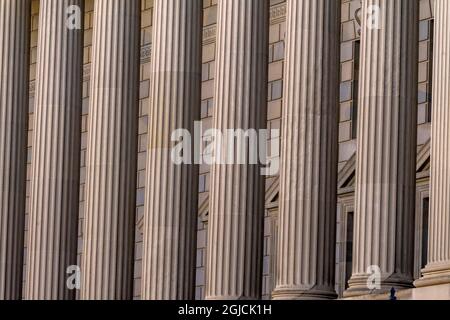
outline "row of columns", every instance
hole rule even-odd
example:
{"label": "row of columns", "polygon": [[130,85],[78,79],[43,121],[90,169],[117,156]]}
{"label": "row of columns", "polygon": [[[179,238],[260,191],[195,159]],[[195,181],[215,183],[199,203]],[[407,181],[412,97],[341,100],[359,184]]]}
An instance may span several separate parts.
{"label": "row of columns", "polygon": [[[280,187],[280,224],[275,299],[335,298],[334,285],[336,198],[340,4],[333,0],[288,0]],[[368,294],[369,266],[377,265],[382,273],[380,290],[412,287],[413,228],[415,189],[417,52],[419,1],[363,0],[361,52],[360,99],[356,185],[355,240],[353,271],[347,296]],[[132,298],[139,62],[140,0],[95,0],[91,78],[87,172],[81,299],[128,299]],[[194,122],[200,118],[201,44],[201,0],[155,0],[146,202],[144,213],[144,235],[142,292],[145,299],[190,299],[194,297],[195,242],[198,166],[173,164],[171,134],[176,129],[194,130]],[[76,264],[83,33],[66,27],[67,7],[73,4],[83,8],[83,0],[41,0],[31,190],[25,297],[29,299],[71,299],[74,293],[66,287],[66,268]],[[0,1],[0,299],[20,299],[24,224],[26,136],[28,104],[29,30],[30,0]],[[212,165],[211,172],[206,299],[260,299],[264,197],[264,179],[258,165]],[[266,121],[268,22],[269,1],[218,0],[218,13],[214,129],[264,129]],[[434,92],[429,264],[417,286],[450,282],[450,247],[448,243],[450,229],[448,121],[449,31],[450,6],[446,0],[436,0]],[[365,18],[374,5],[380,7],[381,28],[371,28]]]}

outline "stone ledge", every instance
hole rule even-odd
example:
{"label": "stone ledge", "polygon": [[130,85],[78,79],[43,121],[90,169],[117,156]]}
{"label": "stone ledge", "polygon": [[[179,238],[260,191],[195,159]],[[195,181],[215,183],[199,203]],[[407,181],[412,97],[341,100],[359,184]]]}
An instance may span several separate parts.
{"label": "stone ledge", "polygon": [[[433,286],[418,288],[402,290],[397,292],[396,296],[398,300],[450,300],[450,284],[446,284],[442,285]],[[382,294],[368,295],[356,297],[346,298],[341,300],[389,300],[389,293],[387,294]]]}

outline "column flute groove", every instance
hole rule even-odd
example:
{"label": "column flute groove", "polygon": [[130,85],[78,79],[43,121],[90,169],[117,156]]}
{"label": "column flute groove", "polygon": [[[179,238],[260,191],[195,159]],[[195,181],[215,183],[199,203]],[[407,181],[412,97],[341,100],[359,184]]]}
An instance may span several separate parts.
{"label": "column flute groove", "polygon": [[27,142],[27,127],[29,96],[29,67],[30,33],[31,0],[0,0],[0,300],[15,300],[21,298],[22,286],[23,253],[25,209],[25,194]]}
{"label": "column flute groove", "polygon": [[[172,141],[172,133],[180,129],[187,130],[192,137],[194,133],[194,121],[200,121],[201,55],[202,23],[202,0],[156,0],[154,4],[152,71],[152,78],[149,122],[149,146],[147,168],[147,187],[144,223],[143,267],[142,278],[142,299],[179,299],[184,300],[195,299],[196,228],[197,222],[198,164],[176,164],[172,158],[173,149],[175,145]],[[191,149],[183,151],[194,157],[194,141],[191,140]]]}
{"label": "column flute groove", "polygon": [[339,39],[340,5],[336,0],[287,0],[287,23],[285,85],[283,111],[283,136],[281,155],[279,231],[276,278],[276,287],[273,295],[273,299],[313,299],[336,298],[335,285],[335,252],[338,134],[338,113]]}
{"label": "column flute groove", "polygon": [[[396,1],[382,0],[364,0],[362,4],[362,17],[368,16],[368,10],[372,5],[380,8],[381,24],[379,30],[368,24],[372,19],[363,19],[361,45],[361,66],[359,95],[357,164],[356,175],[356,198],[353,273],[346,296],[356,296],[371,292],[385,292],[394,287],[398,289],[411,287],[413,279],[414,232],[416,164],[418,47],[418,21],[419,1],[403,0]],[[368,279],[378,268],[381,273],[381,288],[369,288]]]}
{"label": "column flute groove", "polygon": [[[261,167],[256,164],[236,164],[236,157],[233,164],[212,164],[211,172],[210,210],[209,215],[208,232],[206,299],[259,299],[261,294],[262,254],[265,177],[261,175]],[[213,128],[225,134],[225,130],[258,130],[266,128],[267,88],[268,16],[269,2],[265,0],[218,0],[218,14],[216,58],[215,103]],[[231,146],[225,142],[224,148]]]}
{"label": "column flute groove", "polygon": [[84,249],[83,254],[81,299],[131,299],[133,286],[133,270],[136,193],[137,139],[140,48],[140,0],[96,0],[94,7],[93,40],[91,77],[86,190],[86,205],[83,232]]}
{"label": "column flute groove", "polygon": [[79,198],[81,120],[82,96],[83,30],[69,29],[66,25],[68,6],[77,5],[83,13],[83,0],[41,0],[40,5],[40,22],[38,44],[37,73],[35,101],[35,129],[33,133],[33,152],[31,172],[31,187],[28,242],[27,249],[27,276],[25,296],[28,299],[74,299],[74,291],[67,288],[66,281],[67,276],[66,271],[69,266],[76,265]]}

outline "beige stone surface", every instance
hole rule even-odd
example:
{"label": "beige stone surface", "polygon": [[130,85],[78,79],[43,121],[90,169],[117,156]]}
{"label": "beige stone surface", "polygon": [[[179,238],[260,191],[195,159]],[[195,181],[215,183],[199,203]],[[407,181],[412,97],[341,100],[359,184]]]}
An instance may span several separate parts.
{"label": "beige stone surface", "polygon": [[285,77],[283,115],[283,137],[281,153],[279,231],[276,276],[276,287],[273,293],[274,299],[308,299],[335,298],[334,281],[335,238],[336,218],[336,199],[338,143],[337,139],[338,125],[338,93],[339,65],[338,61],[339,43],[339,4],[332,0],[309,0],[305,1],[287,0],[286,72]]}
{"label": "beige stone surface", "polygon": [[450,41],[448,37],[450,30],[450,26],[447,21],[450,17],[450,2],[443,0],[435,0],[435,31],[434,64],[433,117],[433,124],[431,134],[432,143],[431,150],[431,201],[429,230],[428,263],[423,271],[423,277],[415,282],[416,286],[426,286],[450,283],[450,246],[449,242],[450,236],[450,174],[449,170],[450,156],[450,114],[448,110],[450,99],[449,83],[450,77],[450,60],[448,55],[450,48]]}
{"label": "beige stone surface", "polygon": [[[199,167],[194,164],[175,164],[172,159],[172,151],[175,145],[172,141],[172,134],[175,130],[184,129],[191,133],[193,144],[194,121],[200,121],[201,45],[202,30],[201,25],[202,0],[156,0],[154,8],[155,16],[153,41],[152,76],[149,123],[146,202],[144,213],[143,273],[141,286],[143,299],[174,299],[189,300],[194,298],[196,251],[197,197]],[[192,143],[192,148],[183,151],[190,153],[193,161],[195,149]]]}
{"label": "beige stone surface", "polygon": [[355,222],[352,277],[346,295],[358,295],[369,291],[367,281],[371,275],[367,273],[368,267],[379,268],[381,275],[381,291],[386,291],[394,287],[400,288],[411,287],[413,279],[415,186],[416,174],[416,143],[417,121],[416,112],[411,112],[411,106],[417,106],[418,17],[419,5],[418,1],[402,0],[397,1],[381,0],[362,0],[362,17],[366,16],[369,6],[380,6],[380,29],[372,28],[367,24],[370,19],[363,19],[361,42],[361,63],[359,95],[360,107],[358,115],[358,145],[356,165],[356,191]]}
{"label": "beige stone surface", "polygon": [[[27,258],[28,264],[25,297],[29,299],[67,299],[74,298],[74,292],[66,287],[66,270],[71,266],[76,265],[77,237],[77,221],[79,202],[80,136],[81,130],[81,104],[82,54],[83,34],[82,30],[71,30],[66,27],[66,8],[70,5],[75,5],[83,9],[83,0],[43,0],[40,4],[40,25],[38,43],[37,68],[35,102],[35,127],[33,141],[32,183],[31,188]],[[55,37],[48,37],[49,33]]]}
{"label": "beige stone surface", "polygon": [[[206,275],[206,299],[258,299],[261,295],[261,278],[262,254],[264,203],[264,178],[261,174],[259,165],[241,164],[214,164],[211,168],[211,186],[209,207],[208,240]],[[268,1],[252,0],[218,0],[217,46],[215,92],[215,103],[213,127],[222,132],[227,129],[262,129],[266,127],[267,58],[269,5]]]}
{"label": "beige stone surface", "polygon": [[0,300],[20,298],[21,294],[25,209],[25,195],[27,128],[27,117],[28,107],[29,55],[31,0],[19,0],[15,1],[1,0],[0,5]]}
{"label": "beige stone surface", "polygon": [[[427,301],[434,300],[450,300],[450,284],[441,284],[432,286],[417,288],[403,290],[397,291],[395,295],[398,301],[407,300],[422,300]],[[366,295],[350,298],[342,299],[345,300],[390,300],[390,293],[385,293],[383,294],[376,294]]]}
{"label": "beige stone surface", "polygon": [[[404,107],[392,112],[394,103],[380,97],[387,97],[383,83],[404,83],[409,89],[412,82],[401,82],[394,75],[404,75],[403,69],[394,67],[396,59],[387,58],[398,52],[404,63],[412,66],[407,46],[398,43],[415,44],[416,34],[397,31],[412,21],[410,19],[392,19],[395,23],[382,31],[364,35],[366,28],[361,28],[361,0],[337,0],[341,10],[340,29],[340,58],[341,79],[335,81],[340,84],[339,126],[335,134],[339,145],[338,211],[336,215],[337,235],[332,247],[336,247],[335,264],[318,260],[320,257],[330,257],[331,249],[306,258],[303,252],[319,243],[317,248],[326,248],[322,242],[314,242],[312,239],[324,239],[321,229],[302,227],[304,238],[288,232],[283,246],[277,245],[284,215],[303,222],[307,217],[315,217],[317,210],[309,210],[302,218],[290,210],[290,214],[280,214],[280,200],[287,197],[278,193],[281,185],[299,186],[303,182],[327,175],[328,172],[316,172],[309,168],[324,168],[326,160],[319,165],[310,165],[306,171],[310,176],[302,179],[299,172],[291,172],[292,181],[280,182],[278,175],[266,177],[265,212],[261,229],[238,235],[234,231],[239,229],[227,221],[222,228],[221,214],[229,209],[231,201],[221,201],[211,220],[211,200],[215,203],[227,198],[217,190],[242,190],[237,188],[251,180],[236,174],[231,182],[214,187],[210,167],[204,164],[199,167],[198,182],[195,178],[190,186],[181,182],[173,187],[173,179],[178,171],[172,169],[171,163],[160,161],[165,155],[157,152],[152,156],[148,153],[152,135],[157,146],[159,140],[163,145],[171,125],[178,126],[194,115],[180,112],[194,96],[186,94],[182,89],[157,97],[152,88],[196,88],[188,76],[180,77],[181,71],[153,74],[151,63],[156,51],[167,52],[167,47],[187,46],[188,43],[162,42],[163,33],[159,33],[161,45],[152,44],[156,19],[178,27],[170,31],[177,35],[177,28],[187,22],[176,18],[182,13],[172,9],[172,14],[156,15],[154,8],[156,0],[139,0],[141,18],[137,28],[127,34],[140,34],[135,43],[116,35],[120,25],[115,22],[99,26],[93,10],[97,0],[85,0],[84,43],[83,44],[82,116],[79,171],[80,197],[79,196],[78,224],[66,221],[60,226],[44,223],[40,225],[35,224],[41,217],[50,221],[72,216],[75,199],[52,203],[52,190],[76,190],[70,183],[69,160],[66,167],[53,167],[54,159],[69,159],[70,152],[77,153],[75,145],[66,144],[63,153],[54,152],[52,157],[36,158],[33,153],[44,155],[60,145],[60,138],[76,131],[61,123],[73,123],[62,116],[59,121],[49,122],[56,111],[35,100],[47,103],[56,90],[50,82],[43,91],[38,73],[44,68],[48,78],[64,75],[67,78],[71,76],[62,72],[58,58],[49,63],[61,48],[50,41],[41,42],[40,15],[50,16],[52,12],[42,12],[49,0],[31,0],[31,16],[25,13],[25,8],[7,6],[11,3],[28,4],[28,0],[0,0],[0,298],[18,298],[32,288],[34,296],[73,298],[73,292],[61,294],[62,282],[54,286],[45,284],[38,290],[37,283],[67,278],[62,267],[69,259],[57,249],[69,245],[58,241],[64,235],[56,233],[62,229],[65,236],[73,234],[69,230],[78,229],[77,265],[81,266],[88,259],[90,281],[111,275],[110,288],[103,281],[91,282],[90,291],[96,299],[146,299],[192,297],[191,269],[195,267],[195,299],[204,299],[209,283],[214,283],[213,298],[253,298],[271,299],[277,276],[276,261],[279,260],[285,265],[286,283],[309,283],[303,287],[293,285],[290,292],[284,291],[284,298],[323,298],[333,296],[331,292],[335,288],[340,298],[352,273],[352,260],[357,261],[359,270],[367,263],[381,263],[385,292],[392,285],[409,287],[413,278],[418,289],[399,290],[398,299],[449,299],[447,129],[448,115],[443,107],[448,104],[447,86],[449,70],[446,56],[448,10],[445,0],[417,0],[419,12],[417,20],[419,28],[418,46],[419,45],[417,87],[417,160],[414,169],[418,184],[413,205],[407,205],[412,193],[403,191],[405,173],[413,169],[397,165],[416,155],[404,153],[412,142],[401,135],[402,119],[411,125],[411,118],[403,116]],[[287,10],[287,0],[267,0],[270,7],[268,23],[250,36],[240,35],[221,42],[217,18],[221,17],[217,0],[200,0],[204,17],[198,19],[203,24],[201,81],[201,101],[198,106],[204,130],[214,127],[213,115],[232,115],[233,110],[253,110],[244,103],[252,95],[246,91],[223,90],[225,93],[217,97],[216,79],[228,79],[224,84],[234,83],[233,77],[251,69],[245,61],[239,68],[223,59],[225,55],[218,55],[219,44],[238,40],[260,39],[256,35],[264,29],[269,40],[267,65],[267,127],[287,132],[290,125],[300,122],[290,116],[304,113],[293,105],[292,110],[286,110],[287,101],[296,101],[304,92],[288,90],[292,74],[285,58],[286,35],[294,28],[286,24],[286,16],[294,13]],[[198,195],[197,238],[195,259],[185,252],[190,252],[194,234],[179,232],[178,236],[166,222],[173,217],[190,217],[188,206],[193,208]],[[130,74],[118,74],[120,70],[109,63],[120,52],[141,51],[140,68],[136,82],[126,80]],[[371,217],[352,225],[356,214],[355,175],[367,178],[364,216]],[[256,251],[235,263],[227,253],[229,249],[240,253],[248,239],[262,239],[260,258],[254,259]],[[208,251],[213,250],[208,239],[212,237],[209,230],[219,231],[213,237],[221,245],[222,239],[232,239],[222,252],[224,259],[211,267],[208,261]],[[150,221],[161,221],[166,235],[174,234],[173,241],[146,241],[146,253],[144,258],[144,237],[163,239],[163,232],[151,232]],[[370,136],[365,148],[357,147],[357,122],[369,123]],[[59,255],[63,261],[52,266],[44,262],[39,248],[49,248],[54,242],[55,248],[49,256],[52,259]],[[357,90],[362,81],[368,89],[365,92],[384,106],[381,110],[374,107],[375,103],[366,104]],[[286,153],[286,158],[293,159],[285,168],[307,167],[300,160],[317,155],[298,153],[301,157]],[[303,133],[314,132],[313,135],[296,134],[299,142],[317,139],[318,133],[331,132],[330,129],[312,130],[312,125]],[[171,59],[172,55],[163,55],[157,66],[162,70],[190,57]],[[122,92],[126,95],[138,91],[138,101],[136,109],[128,102],[135,99],[114,94],[123,83],[130,84]],[[167,126],[151,126],[169,117],[154,110],[169,108],[179,117],[170,119]],[[320,50],[298,50],[294,58],[311,61]],[[336,273],[334,288],[329,273],[322,277],[324,269],[307,267],[318,261]],[[383,12],[385,17],[406,17],[408,10],[398,11],[403,2],[386,0],[397,7],[395,14]],[[122,8],[115,0],[102,1],[117,19]],[[248,196],[260,193],[250,186],[233,199],[258,201]],[[353,294],[365,294],[369,291],[358,291],[357,287],[364,288],[366,276],[354,277]],[[139,118],[135,126],[136,134],[124,134],[135,109]],[[372,81],[359,77],[364,65],[375,66]],[[406,248],[403,255],[397,254],[409,239],[414,227],[414,253]],[[274,134],[269,141],[283,140],[288,150],[296,153],[301,148]],[[388,299],[388,293],[377,294],[376,290],[357,299]],[[43,172],[63,172],[58,186]],[[46,63],[38,63],[38,51],[50,47],[55,50],[46,53]],[[122,157],[120,162],[137,163],[136,168],[113,166],[119,162],[111,154]],[[411,228],[409,232],[396,228],[397,224],[390,223],[405,218],[409,219],[404,225]],[[396,255],[397,274],[409,274],[392,279],[392,255]],[[29,102],[25,59],[28,57],[27,41],[30,40],[29,59]],[[262,271],[249,276],[240,266],[255,266]],[[63,97],[76,92],[77,84],[69,91],[70,84],[61,89]],[[106,45],[100,50],[91,47],[99,30],[97,39]],[[280,250],[298,253],[296,258],[279,256]],[[365,107],[370,104],[372,113],[385,118],[375,122]],[[184,210],[172,210],[174,202],[186,203]],[[312,282],[327,283],[319,289],[308,290]],[[283,193],[297,196],[300,190],[290,187]],[[227,36],[244,29],[239,24],[234,24],[234,31],[227,31]],[[386,184],[381,177],[390,173],[395,179]],[[89,171],[93,166],[98,174],[94,184]],[[362,53],[368,38],[372,54]],[[187,190],[183,199],[170,190]],[[183,97],[176,107],[168,97]],[[240,101],[237,107],[223,98],[224,96]],[[178,176],[185,178],[194,171],[178,168],[184,173]],[[161,177],[165,169],[176,174],[173,177]],[[37,270],[54,270],[54,273],[41,276]],[[221,125],[236,124],[235,118],[220,122]],[[315,110],[318,119],[325,119],[323,110]],[[28,109],[28,137],[19,133],[26,131],[26,115]],[[307,73],[295,72],[299,79],[293,82],[300,83],[305,80],[300,77]],[[130,151],[133,136],[136,139],[136,152]],[[49,236],[37,233],[43,230],[56,231]],[[214,269],[213,282],[209,282],[208,270]],[[227,15],[231,23],[245,20]],[[228,46],[239,53],[241,43]],[[20,119],[16,127],[5,119]],[[321,200],[330,189],[315,194]],[[416,102],[408,103],[409,111],[414,111]],[[319,70],[326,63],[318,63],[318,75],[326,74]],[[295,268],[308,271],[304,275],[293,271]],[[317,200],[306,198],[304,207]],[[162,254],[166,250],[178,253],[173,256]],[[324,146],[329,139],[321,135],[320,140]],[[92,143],[97,159],[90,157]],[[159,171],[147,168],[157,162]],[[249,81],[259,86],[253,73]],[[320,85],[308,82],[307,87],[312,89]],[[85,252],[89,245],[104,243]],[[359,249],[358,253],[350,248],[356,242]],[[51,132],[54,135],[49,138],[39,132]],[[234,168],[215,172],[239,172]],[[432,190],[430,199],[430,170],[432,171]],[[81,298],[86,293],[76,291],[76,298]],[[127,225],[114,218],[127,218]],[[317,96],[317,106],[326,92]],[[152,193],[154,187],[167,192]],[[250,288],[243,296],[240,287]],[[415,256],[405,262],[409,251]],[[184,29],[191,34],[192,23]],[[310,113],[316,103],[308,103]],[[120,146],[115,141],[126,136]],[[366,171],[358,173],[362,162]],[[189,230],[188,223],[178,230]],[[297,4],[308,4],[310,1],[296,1]],[[65,198],[56,192],[54,199]],[[120,202],[127,210],[117,209]],[[393,214],[384,214],[388,206]],[[241,230],[250,230],[246,222]],[[49,183],[39,183],[38,176]],[[156,85],[171,80],[172,84]],[[98,75],[105,70],[106,78]],[[358,152],[363,160],[356,161]],[[136,183],[130,183],[136,173]],[[117,177],[127,177],[117,183]],[[385,44],[384,51],[376,49]],[[294,243],[288,239],[302,239]],[[382,0],[369,2],[377,5]],[[309,150],[318,150],[308,144]],[[33,273],[30,282],[27,273]],[[299,247],[300,242],[309,248]],[[10,54],[10,52],[22,52],[23,54]],[[192,268],[185,266],[196,262]],[[102,92],[98,88],[100,78]],[[41,112],[50,110],[47,116]],[[314,123],[314,129],[322,124]],[[89,137],[97,137],[96,143]],[[115,240],[122,241],[123,248]],[[66,62],[75,57],[64,58]],[[210,224],[219,221],[219,226]],[[153,270],[159,271],[158,278]],[[54,34],[56,40],[61,34]]]}
{"label": "beige stone surface", "polygon": [[140,0],[96,0],[94,10],[94,28],[91,76],[91,91],[88,144],[86,190],[86,203],[83,232],[84,240],[81,292],[81,299],[132,299],[133,264],[135,219],[138,112],[139,50]]}

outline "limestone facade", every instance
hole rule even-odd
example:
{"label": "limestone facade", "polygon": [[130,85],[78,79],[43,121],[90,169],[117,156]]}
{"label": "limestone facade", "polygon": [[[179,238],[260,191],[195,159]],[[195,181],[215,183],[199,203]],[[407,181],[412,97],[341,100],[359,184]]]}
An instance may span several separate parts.
{"label": "limestone facade", "polygon": [[[71,86],[78,104],[61,126],[43,126],[42,118],[53,88],[42,85],[44,77],[60,77],[63,71],[52,65],[50,74],[43,69],[58,51],[48,52],[43,29],[52,17],[42,13],[58,0],[15,0],[24,7],[11,8],[9,0],[0,0],[0,17],[24,15],[16,30],[17,43],[0,41],[0,58],[5,49],[15,53],[16,64],[29,64],[29,75],[19,71],[11,76],[12,61],[0,60],[0,79],[10,79],[12,87],[0,87],[0,299],[23,298],[108,298],[115,299],[184,298],[277,298],[305,298],[309,290],[312,298],[340,298],[351,296],[384,299],[383,289],[375,296],[352,289],[352,279],[364,273],[369,265],[378,264],[383,276],[397,267],[408,273],[407,281],[386,282],[387,286],[410,287],[401,296],[406,299],[450,297],[448,293],[450,209],[448,205],[448,128],[445,124],[449,69],[436,67],[436,61],[447,67],[449,41],[446,20],[450,15],[448,0],[403,0],[396,3],[414,2],[415,8],[398,8],[388,0],[339,0],[336,6],[329,0],[267,0],[267,9],[249,0],[243,16],[231,16],[241,0],[192,0],[192,5],[184,7],[179,0],[126,0],[135,4],[123,9],[118,0],[63,1],[72,4],[81,3],[83,40],[70,38],[69,46],[82,45],[82,61],[71,55],[72,64],[81,63],[80,82]],[[151,117],[160,117],[174,127],[191,127],[192,121],[201,120],[202,130],[239,125],[277,129],[281,133],[267,136],[268,142],[280,141],[282,164],[278,175],[256,178],[256,168],[226,168],[204,164],[180,169],[160,162],[167,157],[151,144],[164,144],[169,130]],[[33,294],[38,268],[50,268],[41,259],[47,254],[50,260],[62,262],[54,245],[62,237],[76,246],[76,253],[65,259],[81,268],[82,288],[69,295],[59,289],[66,275],[61,276],[63,266],[53,265],[54,279],[48,278],[49,287]],[[386,95],[382,86],[388,75],[401,75],[407,59],[409,64],[406,83],[398,81],[409,101],[391,99],[394,121],[376,122],[367,96]],[[338,49],[331,48],[334,40],[323,34],[308,48],[299,48],[305,39],[294,31],[296,23],[313,33],[317,25],[297,21],[305,12],[323,27],[334,26]],[[386,22],[400,14],[402,18],[388,28],[364,34],[364,12],[368,5],[379,5]],[[54,172],[72,176],[39,189],[40,169],[53,162],[69,165]],[[44,129],[72,140],[71,147],[55,157],[47,153],[51,138],[38,135]],[[162,54],[171,50],[154,45],[168,45],[154,27],[169,28],[164,36],[180,39],[179,49],[190,53],[167,60]],[[390,67],[376,82],[368,71],[369,64],[377,63],[368,46],[377,53],[385,50]],[[309,119],[324,119],[317,132],[298,129],[292,119]],[[302,139],[305,144],[317,143],[323,150],[309,157],[289,144]],[[74,180],[79,186],[77,223],[71,220],[75,206],[63,194],[71,190]],[[399,267],[377,257],[376,252],[402,255],[404,247],[409,254]],[[238,209],[223,200],[226,191],[241,190],[234,200],[253,199]],[[190,215],[181,229],[166,225],[154,226],[157,218],[180,219]],[[317,73],[305,68],[296,69],[292,61],[312,62],[311,54],[319,58]],[[394,200],[376,196],[373,182],[386,177],[388,188],[379,189]],[[117,73],[103,64],[120,65],[118,55],[136,58]],[[156,93],[174,88],[188,88],[194,92],[170,91],[184,106]],[[18,112],[16,121],[8,122],[12,100],[28,115],[28,120]],[[248,83],[257,86],[259,95],[250,91],[240,76],[226,85],[239,71],[246,76],[251,69]],[[380,140],[379,144],[361,144],[361,136],[374,140],[387,132],[395,141]],[[299,186],[309,183],[312,191],[320,190],[321,200],[309,198]],[[54,201],[52,187],[64,202],[45,209],[38,204]],[[42,225],[56,214],[66,218],[58,227]],[[10,28],[13,20],[0,20],[0,40]],[[168,108],[180,118],[164,117],[155,108]],[[244,237],[232,220],[225,219],[227,211],[247,231]],[[236,64],[241,49],[243,61],[251,53],[253,65]],[[104,253],[92,242],[101,236],[108,249]],[[398,37],[380,34],[417,28]],[[388,59],[396,49],[410,58]],[[151,273],[160,268],[169,268],[159,280]],[[172,17],[162,3],[172,4],[178,10]],[[129,88],[130,92],[124,95],[103,89]],[[231,115],[249,110],[248,118],[232,119]],[[41,231],[61,231],[52,238],[42,237]],[[301,78],[308,73],[317,81],[315,86]],[[112,28],[102,31],[100,19],[106,19]],[[230,248],[220,247],[220,237],[229,239]],[[156,168],[173,174],[169,178],[150,170]],[[116,146],[117,152],[109,156],[105,146]],[[200,26],[189,25],[189,19],[202,19]],[[228,38],[240,27],[239,41]],[[104,121],[119,128],[114,136]],[[387,228],[373,228],[366,217]],[[406,221],[401,232],[392,221]],[[309,98],[305,105],[318,110],[296,109]],[[336,92],[320,90],[334,83]],[[76,73],[61,84],[76,82]],[[400,46],[408,42],[415,54]],[[397,163],[387,160],[398,151]],[[392,168],[402,168],[393,180]],[[416,13],[406,22],[407,10]],[[326,206],[316,206],[330,199],[334,202]],[[329,110],[318,107],[320,98]],[[66,84],[60,95],[70,94]],[[79,112],[79,123],[70,118]],[[21,53],[29,43],[29,55]],[[192,108],[192,114],[182,114],[186,108]],[[163,256],[168,249],[178,254]],[[189,70],[178,66],[189,62]],[[259,45],[268,49],[262,56]],[[46,154],[37,161],[35,153]],[[17,175],[5,175],[11,170],[17,171]],[[156,193],[158,200],[147,203]],[[173,207],[184,202],[183,210]],[[105,286],[102,279],[113,277]],[[238,102],[228,106],[230,97]],[[302,57],[298,49],[310,53]],[[17,212],[15,220],[10,220],[12,212]],[[265,108],[256,115],[255,107]],[[180,243],[167,243],[169,237]],[[78,173],[69,166],[77,164]],[[313,175],[307,179],[302,170]],[[288,223],[301,215],[294,225]],[[236,188],[225,189],[229,182]],[[241,251],[250,245],[253,251]],[[307,87],[309,94],[300,94]],[[366,127],[373,131],[368,137]]]}

